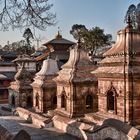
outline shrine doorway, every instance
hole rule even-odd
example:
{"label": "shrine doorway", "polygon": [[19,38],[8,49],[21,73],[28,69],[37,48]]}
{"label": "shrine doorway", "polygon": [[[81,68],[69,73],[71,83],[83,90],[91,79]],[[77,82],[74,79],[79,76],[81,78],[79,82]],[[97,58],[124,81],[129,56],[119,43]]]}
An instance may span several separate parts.
{"label": "shrine doorway", "polygon": [[39,108],[39,95],[37,93],[36,98],[36,107]]}
{"label": "shrine doorway", "polygon": [[53,96],[52,99],[52,108],[56,108],[57,104],[57,96]]}
{"label": "shrine doorway", "polygon": [[32,107],[32,98],[33,97],[29,96],[27,98],[27,107]]}
{"label": "shrine doorway", "polygon": [[111,91],[110,90],[107,94],[107,110],[110,111],[114,111],[115,109],[115,97],[113,92]]}
{"label": "shrine doorway", "polygon": [[15,106],[15,97],[16,96],[12,95],[11,100],[11,104],[14,108]]}
{"label": "shrine doorway", "polygon": [[61,108],[67,109],[66,108],[66,101],[64,93],[61,97]]}
{"label": "shrine doorway", "polygon": [[103,139],[105,140],[114,140],[112,138],[108,137],[108,138]]}
{"label": "shrine doorway", "polygon": [[93,97],[91,95],[87,95],[86,98],[86,109],[92,109],[93,107]]}

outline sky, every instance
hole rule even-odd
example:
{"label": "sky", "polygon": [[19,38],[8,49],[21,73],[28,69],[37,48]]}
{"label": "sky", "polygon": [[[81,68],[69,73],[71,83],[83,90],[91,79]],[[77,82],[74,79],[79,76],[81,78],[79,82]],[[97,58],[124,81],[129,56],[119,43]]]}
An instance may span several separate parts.
{"label": "sky", "polygon": [[[64,38],[68,39],[72,41],[75,41],[70,33],[69,33],[73,24],[81,24],[85,25],[89,30],[93,27],[97,26],[104,30],[106,34],[112,34],[114,42],[115,40],[117,31],[124,28],[126,25],[124,22],[124,17],[129,5],[133,4],[137,5],[140,1],[140,0],[49,0],[49,4],[50,3],[54,4],[51,10],[54,13],[56,13],[56,18],[57,24],[54,26],[50,26],[45,30],[47,31],[36,31],[36,36],[40,38],[41,39],[40,44],[40,45],[54,38],[58,30],[58,26],[60,28],[60,32]],[[24,30],[21,30],[17,29],[13,31],[11,30],[4,32],[0,31],[0,43],[2,46],[8,43],[7,42],[8,40],[10,43],[18,41],[24,38],[22,36]]]}

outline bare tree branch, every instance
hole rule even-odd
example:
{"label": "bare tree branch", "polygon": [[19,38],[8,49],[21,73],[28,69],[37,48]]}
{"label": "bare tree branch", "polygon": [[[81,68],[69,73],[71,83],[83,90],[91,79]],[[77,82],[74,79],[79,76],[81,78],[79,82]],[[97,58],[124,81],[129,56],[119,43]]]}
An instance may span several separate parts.
{"label": "bare tree branch", "polygon": [[0,12],[0,29],[2,30],[6,30],[11,26],[14,30],[14,28],[18,28],[29,27],[34,26],[34,27],[39,29],[40,30],[45,30],[47,27],[55,24],[55,21],[56,15],[50,12],[50,8],[51,9],[53,5],[48,3],[48,0],[6,0],[2,1],[0,0],[1,4],[0,2],[1,7],[3,6],[2,10]]}

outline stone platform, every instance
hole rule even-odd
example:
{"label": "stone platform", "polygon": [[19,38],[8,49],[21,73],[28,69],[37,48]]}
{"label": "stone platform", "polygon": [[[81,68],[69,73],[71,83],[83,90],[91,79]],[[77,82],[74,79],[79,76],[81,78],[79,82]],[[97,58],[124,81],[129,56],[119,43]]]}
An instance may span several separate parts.
{"label": "stone platform", "polygon": [[[71,119],[61,116],[58,115],[53,118],[54,126],[55,127],[69,134],[77,137],[83,140],[103,140],[107,139],[120,140],[140,140],[140,131],[137,129],[119,120],[111,118],[109,119],[102,118],[102,119],[106,119],[103,121],[99,121],[103,123],[100,125],[96,124],[92,122],[91,122],[85,118]],[[98,119],[100,118],[101,119],[101,115]]]}
{"label": "stone platform", "polygon": [[28,122],[19,117],[15,116],[1,116],[0,119],[0,125],[2,125],[4,127],[14,135],[21,130],[25,130],[28,134],[30,134],[32,140],[78,140],[78,139],[63,132],[62,131],[55,128],[45,128],[41,129],[34,125],[30,123],[26,123]]}

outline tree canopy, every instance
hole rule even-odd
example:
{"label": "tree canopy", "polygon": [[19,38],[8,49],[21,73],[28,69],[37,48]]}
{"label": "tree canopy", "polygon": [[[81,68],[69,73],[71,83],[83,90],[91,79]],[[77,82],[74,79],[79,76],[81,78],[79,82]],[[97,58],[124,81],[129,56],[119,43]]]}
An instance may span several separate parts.
{"label": "tree canopy", "polygon": [[103,29],[101,29],[98,27],[93,27],[92,29],[88,29],[84,26],[86,25],[81,25],[75,24],[72,26],[72,30],[71,28],[70,32],[76,40],[80,39],[81,41],[81,46],[85,49],[91,51],[92,55],[96,55],[98,49],[101,48],[105,47],[111,44],[112,37],[113,36],[109,34],[105,34]]}
{"label": "tree canopy", "polygon": [[40,30],[45,30],[48,26],[56,24],[55,23],[55,19],[56,15],[51,12],[50,13],[51,8],[53,5],[48,3],[48,0],[0,0],[0,29],[3,30],[8,30],[9,26],[13,26],[11,27],[14,28],[31,27],[32,26]]}
{"label": "tree canopy", "polygon": [[26,41],[24,40],[19,40],[21,41],[14,42],[10,44],[5,45],[2,49],[4,51],[11,51],[12,52],[13,51],[17,53],[18,54],[24,54],[25,53],[30,55],[35,52],[35,47],[33,46],[29,46],[25,45],[26,43]]}
{"label": "tree canopy", "polygon": [[132,23],[133,28],[140,30],[140,3],[136,6],[133,4],[129,6],[125,16],[125,22],[127,22],[128,16],[130,16]]}

